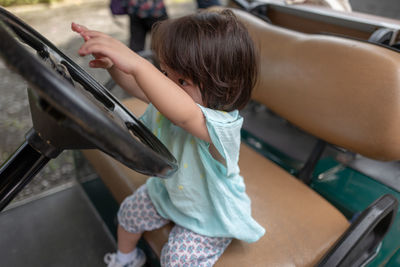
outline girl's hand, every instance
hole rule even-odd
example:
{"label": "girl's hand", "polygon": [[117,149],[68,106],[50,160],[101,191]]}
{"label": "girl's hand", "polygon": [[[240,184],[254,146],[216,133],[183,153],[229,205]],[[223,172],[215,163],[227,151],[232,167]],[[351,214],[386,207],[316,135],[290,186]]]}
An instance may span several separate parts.
{"label": "girl's hand", "polygon": [[128,74],[134,74],[137,67],[143,59],[131,50],[125,45],[117,40],[103,33],[89,30],[85,27],[74,23],[72,25],[72,30],[76,31],[84,38],[85,42],[81,47],[78,52],[81,56],[85,56],[91,54],[96,58],[89,63],[91,67],[102,68],[110,68],[113,66]]}
{"label": "girl's hand", "polygon": [[[101,68],[108,69],[112,67],[113,66],[113,62],[108,58],[103,56],[102,55],[97,53],[93,53],[93,56],[95,59],[89,62],[90,67],[97,68]],[[87,42],[90,38],[86,33],[90,30],[85,27],[85,26],[74,23],[71,24],[71,29],[81,35],[85,42]]]}

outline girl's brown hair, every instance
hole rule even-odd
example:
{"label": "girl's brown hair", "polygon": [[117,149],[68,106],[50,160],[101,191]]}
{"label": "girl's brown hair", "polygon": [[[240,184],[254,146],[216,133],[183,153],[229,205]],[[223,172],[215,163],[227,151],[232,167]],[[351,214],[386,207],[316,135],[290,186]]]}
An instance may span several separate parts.
{"label": "girl's brown hair", "polygon": [[227,111],[244,108],[251,96],[251,92],[256,82],[258,71],[258,65],[256,51],[252,40],[246,28],[235,16],[231,10],[225,10],[221,12],[202,12],[179,18],[160,22],[153,28],[152,41],[152,48],[158,60],[184,77],[193,81],[200,89],[203,102],[208,108]]}

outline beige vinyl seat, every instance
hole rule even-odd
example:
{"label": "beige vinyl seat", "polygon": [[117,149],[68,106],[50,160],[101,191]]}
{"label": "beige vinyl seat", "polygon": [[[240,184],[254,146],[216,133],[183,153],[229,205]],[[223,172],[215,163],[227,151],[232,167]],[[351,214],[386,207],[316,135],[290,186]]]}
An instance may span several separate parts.
{"label": "beige vinyl seat", "polygon": [[[400,54],[371,44],[329,36],[303,34],[271,25],[244,12],[235,10],[236,15],[245,23],[260,50],[261,69],[259,81],[252,98],[264,104],[281,116],[311,134],[330,143],[373,158],[390,160],[399,159],[400,125],[398,121],[400,113]],[[252,200],[252,212],[255,219],[268,231],[258,242],[250,244],[235,239],[215,265],[217,266],[314,266],[327,251],[349,227],[349,223],[341,213],[323,198],[297,179],[247,146],[242,143],[239,163],[241,172],[245,179],[247,192]],[[98,151],[88,150],[83,152],[119,203],[140,185],[144,183],[147,177],[129,169],[110,157]],[[158,256],[172,226],[170,225],[156,231],[145,233],[144,238]],[[128,99],[123,103],[138,116],[143,113],[146,105],[136,99]]]}

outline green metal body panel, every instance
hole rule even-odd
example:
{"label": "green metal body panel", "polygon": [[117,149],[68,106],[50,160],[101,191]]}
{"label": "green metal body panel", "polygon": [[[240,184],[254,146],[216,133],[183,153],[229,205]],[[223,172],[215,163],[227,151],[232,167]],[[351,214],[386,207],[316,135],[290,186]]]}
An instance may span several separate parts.
{"label": "green metal body panel", "polygon": [[[313,179],[311,183],[312,188],[330,202],[337,208],[350,220],[356,215],[361,212],[379,197],[385,194],[390,194],[394,196],[400,201],[400,193],[359,172],[345,166],[331,158],[326,158],[319,161],[314,172]],[[367,266],[385,266],[390,261],[393,266],[400,266],[400,264],[393,265],[400,260],[400,210],[398,210],[395,220],[390,230],[384,239],[375,258]]]}
{"label": "green metal body panel", "polygon": [[400,266],[400,250],[399,248],[396,252],[387,263],[385,266],[386,267],[396,267]]}
{"label": "green metal body panel", "polygon": [[275,163],[284,169],[292,175],[296,175],[303,165],[303,163],[294,159],[293,159],[272,146],[256,137],[247,131],[242,129],[241,133],[241,137],[244,142],[250,146],[255,150],[262,155]]}

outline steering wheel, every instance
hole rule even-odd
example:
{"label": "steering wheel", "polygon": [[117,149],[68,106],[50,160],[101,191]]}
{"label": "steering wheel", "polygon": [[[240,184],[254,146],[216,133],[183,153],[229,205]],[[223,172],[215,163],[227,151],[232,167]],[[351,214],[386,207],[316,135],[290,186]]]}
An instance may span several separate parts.
{"label": "steering wheel", "polygon": [[143,174],[161,177],[167,177],[177,170],[176,160],[164,145],[126,108],[105,88],[40,34],[15,16],[4,9],[0,7],[0,55],[9,67],[21,75],[28,83],[28,91],[34,132],[58,153],[47,153],[49,157],[56,157],[63,149],[84,149],[97,148],[108,154],[127,166]]}

